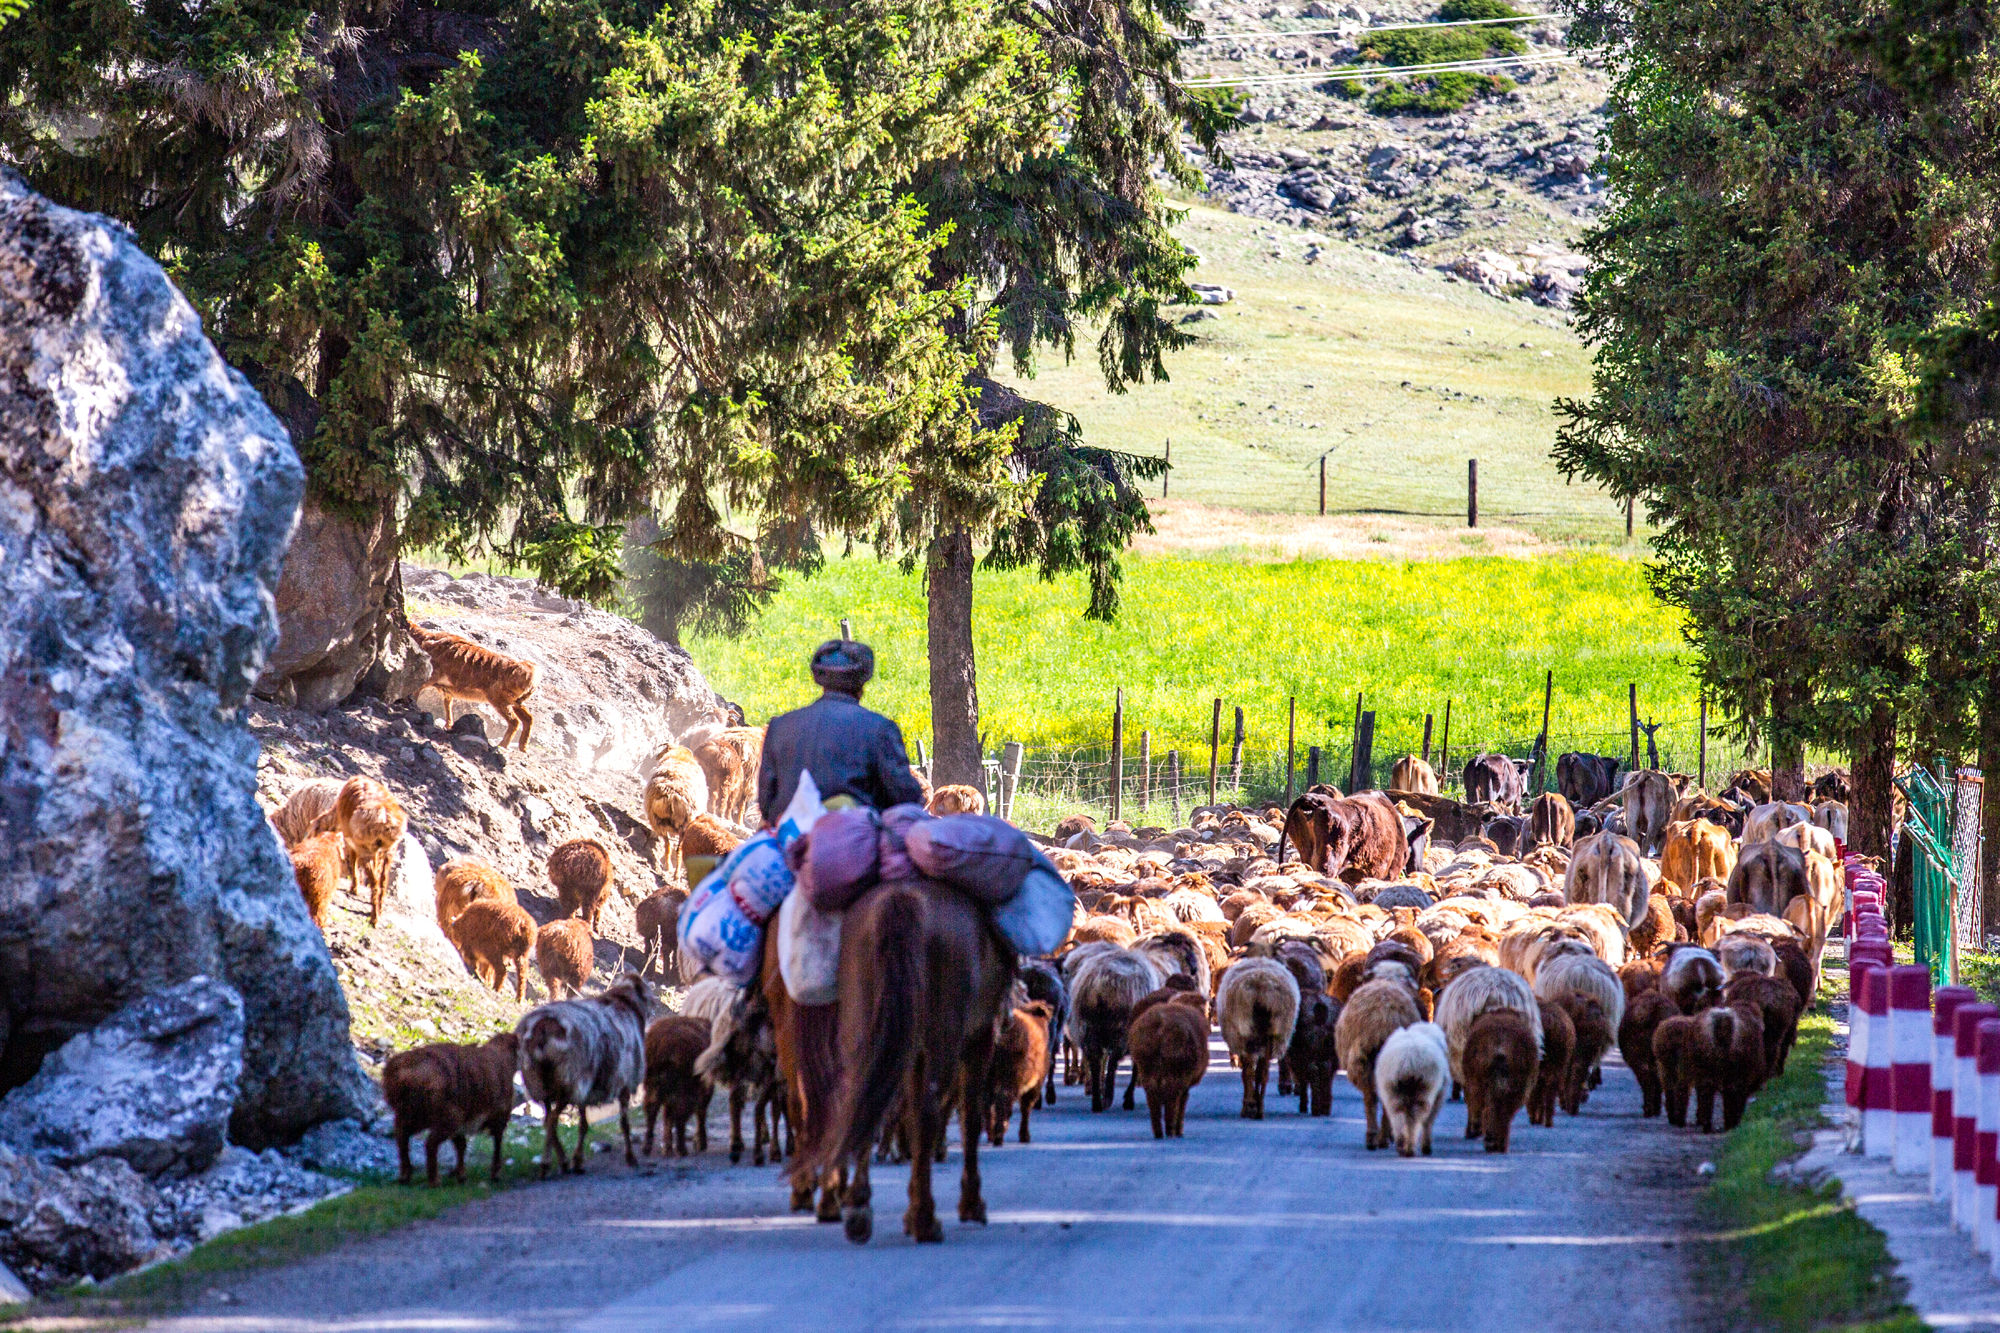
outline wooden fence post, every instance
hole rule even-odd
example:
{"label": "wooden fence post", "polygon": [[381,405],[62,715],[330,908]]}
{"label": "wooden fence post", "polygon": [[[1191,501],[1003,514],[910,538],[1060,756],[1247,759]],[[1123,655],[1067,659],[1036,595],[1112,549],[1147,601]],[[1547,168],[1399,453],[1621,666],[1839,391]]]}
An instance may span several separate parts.
{"label": "wooden fence post", "polygon": [[1439,766],[1441,777],[1440,788],[1441,792],[1449,782],[1451,771],[1449,760],[1449,747],[1452,701],[1448,698],[1443,721]]}
{"label": "wooden fence post", "polygon": [[1628,705],[1630,736],[1630,751],[1629,770],[1638,772],[1639,748],[1639,727],[1636,703],[1636,683],[1630,683],[1628,687]]}
{"label": "wooden fence post", "polygon": [[1305,790],[1309,791],[1320,782],[1321,747],[1314,745],[1308,748],[1308,761],[1305,779]]}
{"label": "wooden fence post", "polygon": [[1547,749],[1551,712],[1553,672],[1549,669],[1545,681],[1545,694],[1541,728],[1535,746],[1533,780],[1536,793],[1546,789]]}
{"label": "wooden fence post", "polygon": [[1024,747],[1021,743],[1009,741],[1003,747],[1000,779],[1001,817],[1011,820],[1024,754]]}
{"label": "wooden fence post", "polygon": [[916,737],[915,741],[916,755],[916,765],[924,774],[927,782],[930,774],[930,769],[926,755],[924,743],[921,737]]}
{"label": "wooden fence post", "polygon": [[1221,698],[1215,698],[1213,705],[1211,728],[1210,759],[1208,785],[1208,804],[1213,805],[1217,802],[1220,725],[1222,702]]}
{"label": "wooden fence post", "polygon": [[1245,723],[1244,710],[1240,705],[1234,709],[1234,732],[1231,758],[1232,790],[1240,794],[1242,786],[1242,768],[1245,739]]}
{"label": "wooden fence post", "polygon": [[1117,822],[1121,817],[1122,805],[1123,755],[1123,712],[1122,687],[1116,691],[1112,727],[1111,760],[1111,789],[1108,822]]}
{"label": "wooden fence post", "polygon": [[1293,797],[1295,769],[1296,718],[1296,697],[1292,696],[1288,698],[1287,762],[1284,803],[1289,810]]}
{"label": "wooden fence post", "polygon": [[1171,439],[1167,438],[1165,445],[1165,457],[1166,469],[1162,474],[1162,498],[1168,498],[1171,466]]}
{"label": "wooden fence post", "polygon": [[1431,759],[1433,722],[1433,714],[1425,713],[1422,749],[1422,760],[1428,766]]}
{"label": "wooden fence post", "polygon": [[1699,770],[1698,775],[1698,786],[1706,790],[1707,738],[1707,705],[1705,697],[1700,702]]}
{"label": "wooden fence post", "polygon": [[1468,481],[1467,500],[1468,528],[1478,527],[1478,476],[1477,463],[1476,459],[1468,459]]}
{"label": "wooden fence post", "polygon": [[1372,770],[1372,748],[1376,716],[1372,710],[1363,713],[1357,730],[1355,747],[1350,769],[1348,794],[1374,789]]}
{"label": "wooden fence post", "polygon": [[842,641],[851,641],[853,637],[851,626],[851,621],[844,617],[840,622],[840,629]]}
{"label": "wooden fence post", "polygon": [[1326,472],[1326,456],[1323,452],[1319,459],[1319,515],[1323,517],[1326,513],[1326,491],[1327,487]]}
{"label": "wooden fence post", "polygon": [[1150,729],[1142,729],[1139,744],[1139,764],[1140,768],[1139,781],[1138,804],[1139,811],[1143,814],[1148,808],[1151,793],[1150,750]]}
{"label": "wooden fence post", "polygon": [[1176,749],[1169,749],[1166,758],[1166,780],[1170,805],[1171,818],[1177,827],[1180,822],[1180,793],[1181,771],[1180,752]]}

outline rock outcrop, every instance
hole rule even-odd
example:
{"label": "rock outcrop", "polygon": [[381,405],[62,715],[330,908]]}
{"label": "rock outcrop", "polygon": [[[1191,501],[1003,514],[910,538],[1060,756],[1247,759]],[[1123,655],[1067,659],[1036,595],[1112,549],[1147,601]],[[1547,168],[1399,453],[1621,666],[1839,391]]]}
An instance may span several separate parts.
{"label": "rock outcrop", "polygon": [[135,1001],[90,1032],[75,1037],[43,1062],[35,1077],[0,1099],[0,1143],[65,1167],[107,1156],[122,1158],[144,1175],[193,1174],[207,1169],[220,1153],[240,1082],[243,1051],[243,1008],[235,989],[207,977],[198,977]]}
{"label": "rock outcrop", "polygon": [[[134,1001],[201,974],[229,984],[243,1001],[244,1054],[229,1136],[252,1148],[293,1138],[321,1120],[367,1113],[368,1086],[348,1047],[348,1010],[323,941],[307,915],[287,861],[255,800],[257,748],[240,715],[275,635],[272,591],[299,508],[304,472],[280,422],[202,335],[199,318],[128,232],[110,220],[61,208],[0,174],[0,563],[8,579],[0,620],[0,1090],[25,1084],[50,1054]],[[102,1157],[77,1171],[130,1168]]]}
{"label": "rock outcrop", "polygon": [[310,501],[304,505],[275,596],[281,633],[255,689],[259,695],[287,705],[317,711],[337,705],[356,692],[393,701],[411,696],[428,676],[429,663],[401,623],[401,594],[396,575],[397,532],[391,515],[381,514],[364,524],[333,513]]}

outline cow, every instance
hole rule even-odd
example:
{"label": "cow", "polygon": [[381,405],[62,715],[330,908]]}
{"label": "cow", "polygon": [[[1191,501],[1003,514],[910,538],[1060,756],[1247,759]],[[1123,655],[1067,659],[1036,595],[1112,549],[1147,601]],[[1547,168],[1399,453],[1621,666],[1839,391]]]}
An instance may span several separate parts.
{"label": "cow", "polygon": [[1608,831],[1594,836],[1576,845],[1564,882],[1564,900],[1570,904],[1606,903],[1619,913],[1630,928],[1646,918],[1650,889],[1636,842]]}
{"label": "cow", "polygon": [[1529,847],[1551,844],[1560,847],[1569,847],[1574,839],[1576,819],[1572,804],[1559,792],[1547,792],[1537,797],[1531,805],[1528,823]]}
{"label": "cow", "polygon": [[1809,824],[1813,822],[1811,808],[1802,805],[1778,802],[1769,802],[1753,807],[1745,817],[1740,843],[1745,847],[1770,840],[1778,831],[1796,824]]}
{"label": "cow", "polygon": [[1335,798],[1309,792],[1296,799],[1286,815],[1284,834],[1297,849],[1300,859],[1315,872],[1328,876],[1358,879],[1392,879],[1407,872],[1410,860],[1410,822],[1415,822],[1421,834],[1428,834],[1428,819],[1404,816],[1382,792],[1368,792],[1356,796]]}
{"label": "cow", "polygon": [[1842,801],[1824,800],[1815,805],[1813,822],[1819,827],[1826,830],[1842,843],[1848,842],[1849,813],[1847,805]]}
{"label": "cow", "polygon": [[1732,776],[1725,787],[1725,797],[1730,789],[1737,791],[1753,805],[1766,803],[1771,800],[1772,786],[1772,775],[1769,769],[1745,769]]}
{"label": "cow", "polygon": [[1676,801],[1670,778],[1657,770],[1647,770],[1630,775],[1624,788],[1623,799],[1628,834],[1640,844],[1644,855],[1657,856]]}
{"label": "cow", "polygon": [[1559,756],[1556,767],[1557,790],[1577,809],[1585,809],[1613,795],[1618,789],[1619,760],[1615,757],[1569,752]]}
{"label": "cow", "polygon": [[1524,855],[1533,847],[1529,841],[1527,817],[1515,815],[1502,815],[1489,820],[1482,829],[1482,835],[1491,842],[1501,855],[1516,857]]}
{"label": "cow", "polygon": [[1531,765],[1528,760],[1515,760],[1505,755],[1487,753],[1476,756],[1467,763],[1463,772],[1464,791],[1470,803],[1492,802],[1511,814],[1518,813]]}
{"label": "cow", "polygon": [[1846,804],[1851,798],[1851,786],[1848,774],[1837,769],[1815,778],[1811,788],[1811,798],[1815,804],[1831,801]]}
{"label": "cow", "polygon": [[1690,893],[1694,885],[1705,877],[1726,880],[1735,863],[1735,848],[1726,828],[1705,818],[1669,822],[1660,857],[1662,879],[1670,883],[1683,895]]}
{"label": "cow", "polygon": [[1736,865],[1728,877],[1726,899],[1729,904],[1744,904],[1756,912],[1781,916],[1794,897],[1810,891],[1804,852],[1770,841],[1765,841],[1743,846]]}
{"label": "cow", "polygon": [[1500,813],[1497,807],[1490,805],[1469,805],[1448,797],[1400,790],[1390,790],[1384,795],[1430,821],[1429,836],[1453,846],[1469,838],[1480,836],[1485,824]]}
{"label": "cow", "polygon": [[1434,795],[1438,793],[1438,786],[1435,772],[1429,763],[1417,756],[1407,754],[1393,765],[1390,786],[1395,790]]}

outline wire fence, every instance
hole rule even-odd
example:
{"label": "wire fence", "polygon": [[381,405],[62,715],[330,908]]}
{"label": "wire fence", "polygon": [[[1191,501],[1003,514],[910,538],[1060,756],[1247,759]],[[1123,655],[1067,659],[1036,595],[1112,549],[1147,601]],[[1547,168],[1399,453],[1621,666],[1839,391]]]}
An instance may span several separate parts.
{"label": "wire fence", "polygon": [[[1422,719],[1413,725],[1377,726],[1364,776],[1354,772],[1353,734],[1316,745],[1275,746],[1246,739],[1238,757],[1232,728],[1226,727],[1215,751],[1215,802],[1245,805],[1284,801],[1318,781],[1348,791],[1390,787],[1393,768],[1405,755],[1422,757]],[[1049,828],[1066,816],[1085,813],[1102,822],[1112,809],[1113,749],[1109,743],[1093,747],[1024,747],[1009,809],[1014,823],[1029,828]],[[1209,749],[1153,749],[1149,735],[1127,719],[1118,804],[1121,816],[1135,826],[1172,827],[1187,820],[1190,810],[1211,800]],[[1699,712],[1658,722],[1648,717],[1639,733],[1638,766],[1703,776],[1702,721]],[[1442,732],[1434,727],[1430,759],[1443,794],[1463,797],[1463,766],[1477,753],[1533,760],[1537,737],[1452,735],[1447,754]],[[1555,789],[1557,759],[1567,751],[1611,756],[1628,766],[1633,758],[1630,726],[1622,731],[1554,731],[1529,784],[1529,795]],[[1740,744],[1723,738],[1720,727],[1711,723],[1706,756],[1706,782],[1716,786],[1747,764]],[[989,798],[1003,798],[1004,750],[995,750],[987,762]]]}

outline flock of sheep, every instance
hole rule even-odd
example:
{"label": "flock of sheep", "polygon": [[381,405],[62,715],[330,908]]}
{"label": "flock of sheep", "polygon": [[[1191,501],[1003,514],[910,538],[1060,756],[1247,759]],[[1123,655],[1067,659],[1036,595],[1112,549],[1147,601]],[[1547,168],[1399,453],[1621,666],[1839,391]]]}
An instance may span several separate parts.
{"label": "flock of sheep", "polygon": [[[1768,801],[1768,778],[1745,772],[1719,797],[1650,771],[1589,802],[1547,792],[1523,811],[1518,783],[1474,804],[1439,797],[1430,768],[1411,758],[1396,767],[1403,789],[1350,796],[1319,786],[1286,810],[1201,807],[1177,830],[1067,820],[1047,846],[1079,899],[1072,937],[1049,959],[1021,959],[1011,1003],[1003,1007],[988,1087],[953,1089],[997,1146],[1018,1110],[1018,1140],[1030,1141],[1030,1111],[1081,1083],[1095,1112],[1112,1107],[1123,1057],[1133,1061],[1123,1105],[1144,1090],[1155,1137],[1180,1137],[1190,1090],[1208,1072],[1210,1032],[1217,1027],[1243,1082],[1242,1116],[1262,1119],[1271,1068],[1304,1115],[1330,1115],[1333,1077],[1343,1070],[1365,1101],[1365,1146],[1426,1154],[1443,1101],[1462,1088],[1468,1135],[1503,1153],[1518,1110],[1540,1127],[1580,1111],[1615,1044],[1642,1087],[1645,1113],[1683,1126],[1692,1094],[1700,1128],[1734,1127],[1750,1094],[1782,1065],[1816,986],[1819,958],[1839,900],[1833,828],[1845,822],[1838,800],[1813,808]],[[524,1000],[530,954],[551,999],[481,1046],[431,1045],[393,1055],[383,1073],[407,1183],[412,1136],[425,1135],[428,1178],[435,1184],[441,1144],[454,1142],[462,1181],[468,1134],[493,1135],[495,1179],[519,1081],[546,1113],[542,1170],[582,1171],[589,1107],[618,1102],[627,1161],[636,1164],[629,1110],[640,1099],[649,1155],[659,1127],[667,1151],[705,1151],[707,1110],[717,1089],[729,1092],[732,1162],[743,1155],[742,1110],[752,1109],[754,1163],[784,1158],[795,1135],[769,1014],[756,992],[695,977],[676,1013],[659,1015],[643,974],[656,960],[675,980],[675,926],[685,887],[663,888],[637,905],[646,958],[597,994],[584,995],[613,866],[604,846],[585,838],[554,848],[546,864],[560,915],[537,927],[504,875],[476,857],[452,860],[435,873],[437,923],[475,976]],[[718,725],[659,751],[644,777],[646,817],[688,882],[740,842],[760,756],[762,730]],[[369,778],[306,782],[272,815],[316,923],[343,877],[368,899],[375,922],[407,818],[393,794]],[[487,650],[451,656],[450,636],[424,635],[449,699],[503,694],[527,734],[520,665]],[[976,790],[944,787],[931,799],[934,813],[980,808]],[[568,1106],[579,1111],[575,1149],[566,1152],[557,1125]],[[907,1152],[906,1138],[891,1127],[879,1152]],[[481,690],[479,671],[514,684]]]}

